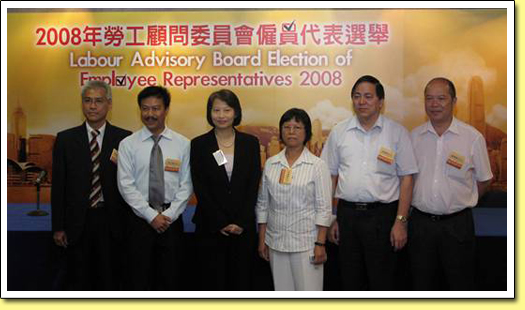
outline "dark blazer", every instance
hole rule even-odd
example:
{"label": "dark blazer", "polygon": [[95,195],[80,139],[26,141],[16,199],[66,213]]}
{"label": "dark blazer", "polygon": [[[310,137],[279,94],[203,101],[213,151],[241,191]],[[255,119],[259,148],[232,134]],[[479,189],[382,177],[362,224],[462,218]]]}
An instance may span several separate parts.
{"label": "dark blazer", "polygon": [[255,209],[261,172],[260,148],[258,139],[254,136],[236,131],[233,170],[230,182],[224,166],[218,166],[212,154],[217,151],[219,147],[213,129],[207,133],[191,140],[191,153],[190,158],[192,179],[195,193],[198,201],[193,221],[196,225],[197,231],[217,232],[229,224],[236,224],[246,231],[255,231]]}
{"label": "dark blazer", "polygon": [[[82,234],[87,210],[88,210],[91,185],[92,166],[87,129],[84,122],[82,125],[59,132],[54,145],[53,154],[53,167],[51,195],[52,213],[52,231],[65,231],[70,245],[75,243]],[[100,165],[100,172],[101,184],[105,205],[111,218],[111,226],[112,236],[120,240],[124,235],[123,228],[129,208],[122,198],[117,187],[117,165],[109,160],[113,150],[117,150],[121,140],[128,136],[131,132],[112,125],[107,121],[101,148]]]}

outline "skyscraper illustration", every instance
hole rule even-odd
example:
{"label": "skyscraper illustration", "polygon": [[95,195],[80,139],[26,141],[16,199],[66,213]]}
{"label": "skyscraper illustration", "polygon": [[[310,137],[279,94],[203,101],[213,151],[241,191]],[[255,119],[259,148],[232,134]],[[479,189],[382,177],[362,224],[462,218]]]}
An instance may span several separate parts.
{"label": "skyscraper illustration", "polygon": [[17,107],[13,113],[12,118],[13,122],[12,123],[12,131],[14,134],[17,141],[18,153],[17,160],[20,162],[25,162],[27,158],[26,157],[26,148],[27,126],[27,121],[26,116],[21,106],[19,100]]}
{"label": "skyscraper illustration", "polygon": [[483,82],[480,76],[473,76],[469,84],[469,96],[470,118],[470,124],[474,127],[486,137],[485,107],[484,100],[484,95]]}

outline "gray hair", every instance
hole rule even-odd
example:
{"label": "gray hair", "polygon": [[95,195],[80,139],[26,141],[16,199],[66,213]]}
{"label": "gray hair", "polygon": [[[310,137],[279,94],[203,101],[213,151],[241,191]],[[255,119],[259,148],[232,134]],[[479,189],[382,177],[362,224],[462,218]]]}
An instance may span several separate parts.
{"label": "gray hair", "polygon": [[84,98],[85,94],[88,90],[97,88],[106,90],[105,91],[107,100],[111,100],[112,99],[112,95],[111,88],[106,82],[99,80],[89,80],[82,88],[81,93],[81,97]]}

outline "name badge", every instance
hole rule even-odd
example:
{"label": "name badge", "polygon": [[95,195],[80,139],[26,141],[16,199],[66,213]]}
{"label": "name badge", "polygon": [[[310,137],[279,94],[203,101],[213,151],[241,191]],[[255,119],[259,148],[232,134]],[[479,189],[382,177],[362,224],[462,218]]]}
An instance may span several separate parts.
{"label": "name badge", "polygon": [[175,172],[179,172],[181,161],[177,159],[166,159],[165,162],[165,171]]}
{"label": "name badge", "polygon": [[394,163],[395,153],[394,151],[390,149],[382,146],[377,157],[377,159],[382,161],[385,163],[390,165]]}
{"label": "name badge", "polygon": [[219,150],[213,153],[213,155],[219,167],[227,163],[227,160],[222,150],[219,149]]}
{"label": "name badge", "polygon": [[111,161],[115,164],[117,164],[118,160],[118,151],[115,149],[113,149],[110,157],[110,161]]}
{"label": "name badge", "polygon": [[449,155],[449,156],[446,162],[449,165],[455,168],[460,169],[462,168],[464,163],[465,163],[465,157],[458,153],[454,151]]}
{"label": "name badge", "polygon": [[291,184],[292,178],[292,169],[284,168],[281,171],[279,181],[280,184]]}

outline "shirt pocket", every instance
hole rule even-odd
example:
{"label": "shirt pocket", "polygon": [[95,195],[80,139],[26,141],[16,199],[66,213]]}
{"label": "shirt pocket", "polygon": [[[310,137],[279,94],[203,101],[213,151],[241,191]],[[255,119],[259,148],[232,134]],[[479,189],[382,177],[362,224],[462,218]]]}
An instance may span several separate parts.
{"label": "shirt pocket", "polygon": [[464,183],[467,179],[469,170],[471,167],[471,162],[470,158],[466,154],[466,150],[454,150],[449,153],[445,159],[445,164],[444,162],[445,167],[446,175],[453,180],[455,180]]}
{"label": "shirt pocket", "polygon": [[395,162],[391,164],[388,164],[380,160],[377,160],[376,172],[381,174],[390,175],[396,175],[396,173]]}
{"label": "shirt pocket", "polygon": [[[392,176],[397,174],[396,167],[396,148],[391,145],[379,145],[379,146],[375,154],[376,166],[376,173]],[[387,152],[381,152],[383,148]]]}
{"label": "shirt pocket", "polygon": [[461,168],[458,168],[446,163],[445,162],[446,168],[446,172],[448,177],[454,180],[461,181],[459,182],[464,182],[467,178],[467,174],[470,165],[468,163],[464,163]]}
{"label": "shirt pocket", "polygon": [[[179,185],[179,171],[175,171],[168,169],[167,171],[165,166],[164,172],[165,188],[170,190],[169,191],[171,192],[174,190],[178,189]],[[167,192],[166,190],[166,195],[168,195],[168,190]]]}

